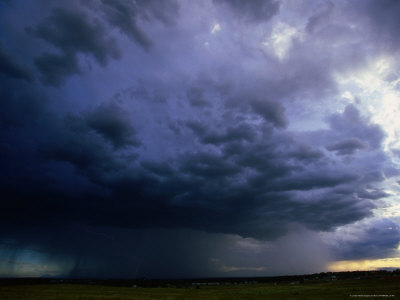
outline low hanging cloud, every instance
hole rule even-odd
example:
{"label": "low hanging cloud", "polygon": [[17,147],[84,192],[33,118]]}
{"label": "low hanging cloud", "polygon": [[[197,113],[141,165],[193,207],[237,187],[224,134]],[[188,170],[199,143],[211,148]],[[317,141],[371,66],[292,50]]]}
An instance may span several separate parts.
{"label": "low hanging cloud", "polygon": [[400,233],[398,224],[389,219],[378,219],[374,218],[370,222],[360,221],[346,228],[341,229],[341,231],[333,233],[333,237],[329,241],[332,245],[332,253],[336,259],[341,260],[379,259],[377,258],[390,257],[396,256],[397,250],[400,240]]}
{"label": "low hanging cloud", "polygon": [[[54,126],[45,129],[48,137],[37,145],[39,155],[35,163],[28,161],[28,166],[43,169],[41,177],[34,173],[24,174],[24,182],[33,183],[20,190],[17,177],[3,191],[4,198],[13,199],[13,205],[4,206],[2,223],[15,226],[16,214],[20,226],[36,223],[32,230],[43,232],[48,225],[56,228],[75,223],[74,231],[84,225],[95,231],[98,227],[140,231],[147,228],[175,230],[179,228],[225,235],[230,234],[264,240],[277,240],[289,234],[297,226],[314,231],[326,231],[371,216],[371,210],[376,207],[373,201],[386,197],[386,193],[377,193],[370,190],[371,184],[380,182],[380,176],[366,176],[358,170],[368,165],[385,164],[385,157],[367,163],[369,156],[379,157],[381,149],[366,149],[349,165],[329,156],[324,141],[312,144],[295,133],[277,128],[251,110],[239,110],[228,107],[218,117],[210,119],[201,108],[196,108],[200,123],[178,122],[180,114],[174,115],[167,102],[145,102],[141,99],[130,98],[128,92],[124,101],[103,103],[78,115],[68,115],[62,122],[53,118]],[[173,138],[196,141],[187,147],[185,151],[162,160],[146,155],[146,148],[151,145],[136,128],[142,128],[142,122],[129,117],[132,100],[148,107],[164,106],[164,118],[170,120],[176,118],[179,131],[171,131],[166,120],[161,119],[148,125],[155,126],[154,132],[169,132]],[[370,143],[376,146],[383,137],[378,128],[365,119],[348,118],[348,111],[358,112],[353,106],[329,118],[332,127],[322,133],[318,131],[310,134],[312,140],[321,135],[329,141],[342,141],[349,133],[349,126],[335,126],[336,122],[354,122],[352,136],[362,136],[369,131],[377,132]],[[258,270],[245,269],[250,263],[239,264],[232,262],[210,263],[209,268],[219,269],[222,274],[238,271],[257,275]],[[71,269],[70,276],[90,276],[94,261],[102,260],[103,256],[91,259],[85,254],[88,249],[78,255],[86,259]],[[133,272],[121,267],[116,274],[134,276]],[[152,263],[144,272],[155,274]],[[183,269],[173,275],[186,276],[187,270]],[[104,265],[100,273],[108,272],[109,264]],[[137,267],[137,262],[132,260],[131,271]],[[52,247],[51,241],[43,240],[47,247]],[[194,107],[188,101],[184,109]],[[242,124],[236,125],[237,118],[241,119]],[[65,256],[75,256],[66,250]],[[17,231],[6,233],[12,237]],[[185,244],[186,237],[177,246]],[[157,135],[161,140],[167,136]]]}
{"label": "low hanging cloud", "polygon": [[[164,161],[146,156],[146,149],[149,145],[134,128],[141,128],[141,124],[129,119],[121,104],[104,104],[80,116],[71,115],[53,129],[50,139],[39,146],[42,157],[47,160],[71,164],[81,174],[100,189],[109,191],[97,200],[85,203],[86,209],[93,210],[90,215],[76,214],[82,204],[79,199],[71,199],[62,213],[63,218],[107,226],[119,225],[128,228],[146,227],[185,228],[233,234],[254,238],[273,239],[287,232],[291,224],[298,224],[314,230],[328,230],[369,216],[374,205],[366,188],[372,184],[381,181],[379,177],[360,175],[359,168],[365,167],[366,161],[362,155],[349,166],[332,158],[328,161],[323,147],[316,147],[299,141],[296,134],[276,129],[268,122],[260,121],[253,111],[238,111],[229,108],[219,116],[222,120],[206,118],[207,114],[197,114],[202,121],[182,123],[177,139],[197,139],[196,143],[188,146],[185,152],[169,157]],[[353,117],[354,127],[352,134],[362,136],[372,129],[381,140],[378,127],[360,119],[356,122]],[[342,141],[342,136],[347,134],[349,127],[334,127],[322,135]],[[239,126],[224,117],[231,112],[258,123],[243,121]],[[349,107],[342,115],[334,114],[330,120],[347,119],[348,110],[357,113],[355,107]],[[22,204],[37,196],[32,191],[20,194]],[[158,124],[153,122],[156,132],[170,131],[161,119]],[[157,105],[163,105],[169,119],[173,118],[166,103]],[[119,203],[113,208],[94,203]],[[379,150],[369,149],[368,155],[379,155]],[[220,133],[215,133],[215,122],[220,124]],[[50,209],[49,215],[61,213]],[[375,140],[370,144],[378,145]]]}

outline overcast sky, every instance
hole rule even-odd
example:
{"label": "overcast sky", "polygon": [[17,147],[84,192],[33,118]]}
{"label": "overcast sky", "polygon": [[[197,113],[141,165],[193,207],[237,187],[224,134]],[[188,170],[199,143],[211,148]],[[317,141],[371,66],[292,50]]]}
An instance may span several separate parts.
{"label": "overcast sky", "polygon": [[332,1],[324,0],[198,0],[102,0],[38,1],[2,0],[0,7],[0,276],[149,277],[258,276],[307,273],[354,268],[400,267],[400,204],[398,198],[400,190],[400,47],[400,2],[395,0]]}

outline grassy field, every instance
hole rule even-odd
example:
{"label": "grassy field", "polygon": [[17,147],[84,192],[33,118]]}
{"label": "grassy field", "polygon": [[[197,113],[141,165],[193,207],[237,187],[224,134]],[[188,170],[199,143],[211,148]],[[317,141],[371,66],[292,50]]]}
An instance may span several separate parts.
{"label": "grassy field", "polygon": [[271,284],[204,286],[198,289],[194,287],[180,288],[144,288],[118,287],[99,285],[61,284],[10,285],[6,286],[0,286],[0,299],[16,299],[20,300],[27,299],[47,300],[48,299],[79,299],[83,300],[98,299],[136,299],[140,300],[161,299],[166,299],[170,300],[179,299],[204,299],[204,300],[223,299],[229,300],[240,299],[358,299],[368,297],[368,299],[381,299],[385,298],[396,299],[400,299],[400,278],[373,278],[375,279],[347,280],[332,282],[302,283],[294,285],[287,283],[282,283],[277,285]]}

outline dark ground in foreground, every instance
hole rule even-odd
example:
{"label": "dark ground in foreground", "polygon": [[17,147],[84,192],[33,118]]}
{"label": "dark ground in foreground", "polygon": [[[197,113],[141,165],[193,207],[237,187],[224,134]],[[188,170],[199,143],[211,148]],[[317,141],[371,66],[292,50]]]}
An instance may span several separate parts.
{"label": "dark ground in foreground", "polygon": [[82,281],[47,280],[32,282],[27,281],[23,282],[10,280],[0,282],[0,299],[44,299],[80,299],[84,300],[97,299],[138,299],[142,300],[155,299],[205,299],[209,300],[218,299],[327,299],[400,299],[400,276],[387,276],[373,276],[339,279],[335,276],[328,278],[319,278],[294,281],[279,280],[275,282],[260,282],[252,281],[248,282],[232,281],[222,282],[212,281],[207,286],[205,281],[199,286],[194,285],[186,280],[184,285],[166,283],[162,285],[150,287],[141,287],[137,285],[129,286],[112,281],[108,285],[106,281]]}

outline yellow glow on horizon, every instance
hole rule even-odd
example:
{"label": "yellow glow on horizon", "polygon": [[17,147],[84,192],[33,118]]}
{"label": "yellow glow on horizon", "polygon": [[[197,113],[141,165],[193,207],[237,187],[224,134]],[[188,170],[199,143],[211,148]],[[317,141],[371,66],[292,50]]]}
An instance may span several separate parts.
{"label": "yellow glow on horizon", "polygon": [[372,260],[355,260],[337,261],[332,263],[327,267],[328,271],[336,272],[351,271],[359,271],[376,270],[384,268],[400,268],[400,257],[396,258],[388,258]]}

